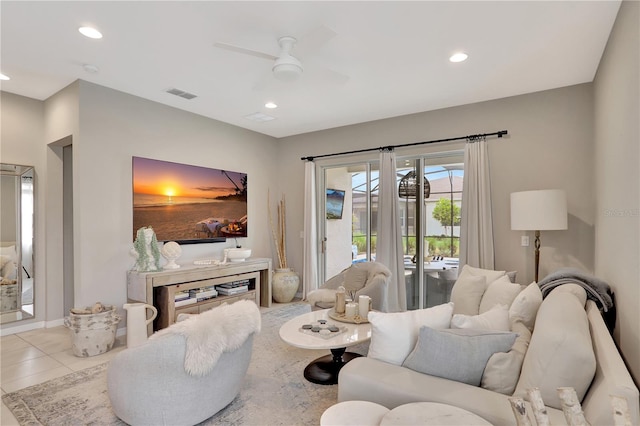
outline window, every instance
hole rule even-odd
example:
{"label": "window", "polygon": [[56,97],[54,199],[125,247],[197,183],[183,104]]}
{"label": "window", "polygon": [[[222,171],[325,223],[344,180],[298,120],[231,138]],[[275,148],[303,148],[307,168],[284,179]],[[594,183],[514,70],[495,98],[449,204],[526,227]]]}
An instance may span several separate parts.
{"label": "window", "polygon": [[[408,308],[416,308],[430,306],[441,303],[443,299],[428,289],[433,274],[417,258],[429,263],[436,255],[450,264],[456,264],[459,251],[460,221],[463,175],[463,155],[461,151],[433,155],[398,158],[396,169],[404,255],[407,280]],[[378,159],[353,164],[323,167],[322,180],[323,189],[320,193],[325,194],[327,188],[345,190],[344,211],[341,219],[326,219],[321,232],[323,241],[322,262],[324,266],[324,280],[334,276],[352,263],[375,260],[377,228]],[[416,178],[418,170],[422,170],[422,182]],[[324,207],[326,199],[317,204]],[[325,211],[317,217],[326,217]],[[418,194],[423,194],[421,203]]]}

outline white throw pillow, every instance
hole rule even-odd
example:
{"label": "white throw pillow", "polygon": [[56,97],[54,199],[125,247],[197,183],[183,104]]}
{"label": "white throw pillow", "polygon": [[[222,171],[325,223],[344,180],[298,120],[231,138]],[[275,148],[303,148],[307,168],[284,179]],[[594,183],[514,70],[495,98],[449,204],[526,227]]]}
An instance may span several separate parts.
{"label": "white throw pillow", "polygon": [[481,314],[473,316],[460,314],[454,314],[451,320],[451,328],[466,329],[478,329],[504,331],[510,331],[509,313],[507,305],[496,305],[491,309]]}
{"label": "white throw pillow", "polygon": [[454,304],[453,314],[478,315],[480,302],[487,286],[486,278],[483,276],[474,276],[465,272],[463,267],[463,271],[456,281],[451,292],[451,300]]}
{"label": "white throw pillow", "polygon": [[515,332],[519,335],[508,352],[499,352],[492,355],[489,359],[484,369],[480,387],[507,395],[512,395],[516,387],[520,374],[522,365],[531,337],[531,332],[523,323],[518,320],[515,324],[512,324],[511,332]]}
{"label": "white throw pillow", "polygon": [[464,265],[462,269],[461,273],[466,271],[468,273],[474,276],[484,276],[488,284],[489,284],[506,274],[506,271],[498,271],[479,268],[473,267],[468,265]]}
{"label": "white throw pillow", "polygon": [[524,397],[528,389],[536,387],[540,389],[541,396],[546,405],[558,409],[563,409],[557,393],[557,387],[574,387],[579,401],[582,401],[593,379],[596,368],[596,361],[587,316],[584,308],[576,296],[569,292],[551,292],[540,306],[536,319],[535,328],[523,363],[521,372],[514,396]]}
{"label": "white throw pillow", "polygon": [[531,331],[533,330],[536,316],[540,305],[543,299],[542,294],[538,285],[536,282],[533,282],[529,285],[515,297],[509,309],[509,316],[512,326],[515,321],[519,320]]}
{"label": "white throw pillow", "polygon": [[369,312],[368,319],[372,327],[372,333],[368,356],[372,358],[396,365],[401,365],[409,354],[415,347],[420,327],[427,326],[436,329],[449,328],[453,309],[453,303],[447,303],[430,308],[396,313]]}
{"label": "white throw pillow", "polygon": [[513,301],[522,289],[520,285],[512,283],[507,275],[503,275],[503,276],[494,281],[489,283],[486,290],[483,295],[479,307],[479,313],[481,314],[488,311],[497,305],[505,305],[509,308]]}

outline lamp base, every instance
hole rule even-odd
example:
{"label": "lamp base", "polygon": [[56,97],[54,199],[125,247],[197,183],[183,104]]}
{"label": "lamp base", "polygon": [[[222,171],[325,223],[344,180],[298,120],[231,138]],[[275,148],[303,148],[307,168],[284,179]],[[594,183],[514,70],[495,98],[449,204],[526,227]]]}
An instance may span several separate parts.
{"label": "lamp base", "polygon": [[535,234],[535,239],[534,243],[535,251],[535,280],[536,284],[538,282],[539,274],[539,269],[540,247],[540,231],[536,229]]}

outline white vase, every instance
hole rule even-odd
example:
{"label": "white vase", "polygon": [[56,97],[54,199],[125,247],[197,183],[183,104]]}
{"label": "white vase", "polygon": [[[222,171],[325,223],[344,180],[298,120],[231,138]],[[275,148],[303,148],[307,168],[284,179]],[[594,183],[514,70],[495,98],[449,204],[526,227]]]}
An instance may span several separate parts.
{"label": "white vase", "polygon": [[294,298],[299,286],[299,277],[295,272],[288,268],[284,269],[276,269],[273,274],[272,283],[273,300],[278,303],[288,303]]}
{"label": "white vase", "polygon": [[[157,317],[157,310],[154,306],[142,303],[129,303],[122,306],[127,312],[127,335],[126,333],[127,348],[138,346],[146,342],[148,337],[147,326]],[[151,318],[147,318],[147,310],[151,310],[152,312]]]}

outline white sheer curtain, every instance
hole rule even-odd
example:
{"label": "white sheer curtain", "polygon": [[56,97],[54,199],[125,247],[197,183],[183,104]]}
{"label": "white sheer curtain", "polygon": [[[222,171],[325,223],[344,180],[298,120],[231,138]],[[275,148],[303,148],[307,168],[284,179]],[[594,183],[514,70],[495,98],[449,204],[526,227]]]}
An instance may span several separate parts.
{"label": "white sheer curtain", "polygon": [[460,269],[465,264],[486,269],[494,269],[494,241],[492,221],[491,196],[488,148],[486,140],[483,138],[476,141],[470,141],[466,144],[464,158],[464,172],[460,242]]}
{"label": "white sheer curtain", "polygon": [[317,263],[318,255],[317,232],[316,195],[316,190],[315,163],[312,161],[307,161],[305,165],[305,189],[304,212],[304,236],[303,259],[303,280],[302,297],[304,300],[309,292],[318,288],[318,272]]}
{"label": "white sheer curtain", "polygon": [[387,266],[391,272],[391,281],[388,293],[386,312],[406,311],[406,293],[404,271],[403,248],[401,238],[402,237],[398,201],[399,203],[396,173],[396,162],[395,153],[382,151],[380,157],[379,189],[377,229],[376,256],[376,261]]}

